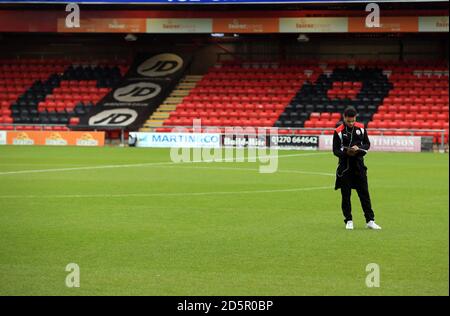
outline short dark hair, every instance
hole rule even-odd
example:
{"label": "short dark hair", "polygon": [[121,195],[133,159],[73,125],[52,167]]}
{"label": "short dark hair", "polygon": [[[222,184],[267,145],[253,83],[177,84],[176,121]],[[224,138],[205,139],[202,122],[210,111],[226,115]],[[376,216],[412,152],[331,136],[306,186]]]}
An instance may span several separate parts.
{"label": "short dark hair", "polygon": [[356,109],[352,106],[348,106],[344,111],[344,113],[343,113],[345,117],[353,117],[357,115],[357,113]]}

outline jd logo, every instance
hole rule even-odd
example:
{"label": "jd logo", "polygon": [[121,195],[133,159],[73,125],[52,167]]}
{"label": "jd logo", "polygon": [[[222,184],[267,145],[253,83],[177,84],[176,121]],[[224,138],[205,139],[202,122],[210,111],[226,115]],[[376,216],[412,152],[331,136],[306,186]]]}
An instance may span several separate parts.
{"label": "jd logo", "polygon": [[137,82],[139,83],[130,84],[126,86],[116,89],[113,96],[117,101],[124,102],[141,102],[153,98],[158,95],[161,91],[161,87],[156,84],[148,82]]}
{"label": "jd logo", "polygon": [[120,109],[106,110],[97,114],[93,116],[89,119],[89,126],[127,126],[134,122],[138,116],[137,112],[131,109],[125,108]]}
{"label": "jd logo", "polygon": [[183,65],[183,59],[177,55],[173,54],[159,54],[148,59],[141,64],[137,69],[137,71],[140,75],[148,77],[161,77],[169,75],[179,70]]}

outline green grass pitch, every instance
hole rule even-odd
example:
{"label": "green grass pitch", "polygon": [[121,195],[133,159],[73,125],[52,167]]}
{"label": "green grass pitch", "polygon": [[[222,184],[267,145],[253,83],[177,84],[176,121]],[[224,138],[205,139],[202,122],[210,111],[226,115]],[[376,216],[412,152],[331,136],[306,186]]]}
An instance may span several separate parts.
{"label": "green grass pitch", "polygon": [[[449,158],[447,154],[427,153],[369,153],[366,159],[372,200],[377,222],[384,228],[380,231],[367,230],[356,192],[352,196],[355,231],[345,231],[340,208],[340,193],[333,190],[336,159],[330,152],[280,151],[279,170],[272,174],[259,174],[257,163],[216,163],[150,164],[170,161],[169,149],[19,147],[1,146],[0,154],[0,295],[299,295],[449,295]],[[80,288],[67,288],[65,266],[74,262],[80,266]],[[366,265],[374,262],[380,266],[380,287],[366,287]],[[25,170],[44,170],[39,172],[29,172]]]}

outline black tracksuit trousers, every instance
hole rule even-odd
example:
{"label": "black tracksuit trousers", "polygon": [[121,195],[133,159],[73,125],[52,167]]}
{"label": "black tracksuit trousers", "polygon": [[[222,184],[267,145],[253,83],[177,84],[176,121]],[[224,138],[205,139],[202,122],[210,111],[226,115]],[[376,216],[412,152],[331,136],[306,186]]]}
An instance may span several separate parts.
{"label": "black tracksuit trousers", "polygon": [[341,189],[342,203],[341,205],[344,217],[344,222],[352,220],[351,193],[352,188],[356,190],[359,197],[366,221],[366,223],[374,219],[374,213],[372,209],[370,195],[368,190],[368,186],[367,175],[358,173],[354,170],[350,169],[342,176],[341,181]]}

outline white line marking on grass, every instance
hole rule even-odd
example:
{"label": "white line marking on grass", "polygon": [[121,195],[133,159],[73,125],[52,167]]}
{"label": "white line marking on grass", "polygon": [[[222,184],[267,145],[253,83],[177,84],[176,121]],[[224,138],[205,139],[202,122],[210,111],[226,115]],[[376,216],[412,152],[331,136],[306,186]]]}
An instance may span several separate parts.
{"label": "white line marking on grass", "polygon": [[[215,167],[191,166],[164,166],[164,168],[170,168],[179,167],[182,169],[196,169],[217,170],[221,170],[240,171],[258,171],[258,169],[246,168],[221,167]],[[305,174],[314,175],[331,176],[335,177],[335,173],[314,172],[312,171],[293,170],[289,170],[285,169],[287,170],[278,170],[273,174],[280,173],[284,173]]]}
{"label": "white line marking on grass", "polygon": [[308,191],[321,190],[331,189],[335,187],[329,186],[324,186],[322,187],[313,187],[299,188],[285,189],[265,190],[243,191],[227,191],[205,192],[189,192],[167,193],[151,193],[107,194],[90,194],[82,195],[84,194],[66,195],[0,195],[0,199],[15,199],[24,198],[28,199],[55,198],[115,198],[138,197],[147,197],[160,196],[164,197],[169,196],[199,196],[218,195],[241,194],[275,193]]}
{"label": "white line marking on grass", "polygon": [[315,175],[330,176],[334,177],[337,175],[334,173],[330,173],[318,172],[295,170],[280,170],[280,172],[284,173],[288,173],[305,174]]}
{"label": "white line marking on grass", "polygon": [[148,163],[132,164],[114,165],[92,166],[81,167],[67,168],[42,169],[22,170],[18,171],[0,172],[0,175],[23,174],[38,173],[56,172],[73,171],[93,170],[102,169],[123,168],[136,167],[140,167],[158,165],[166,165],[175,164],[172,162],[158,162],[156,163]]}
{"label": "white line marking on grass", "polygon": [[[228,162],[233,162],[234,158],[232,159],[224,159],[217,161],[211,160],[199,161],[185,162],[181,163],[175,162],[165,162],[143,163],[132,164],[110,165],[89,166],[83,167],[64,168],[44,169],[38,169],[24,170],[14,171],[0,172],[0,176],[5,175],[24,174],[41,173],[54,172],[77,171],[93,170],[104,169],[123,168],[142,167],[154,166],[165,165],[178,165],[195,163]],[[310,154],[296,154],[288,155],[270,156],[266,156],[266,158],[272,158],[279,157],[277,158],[308,156],[329,154],[327,153],[312,153]],[[247,160],[253,159],[249,157]],[[252,158],[256,159],[259,157],[254,157]]]}

